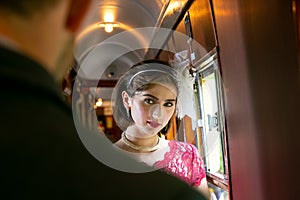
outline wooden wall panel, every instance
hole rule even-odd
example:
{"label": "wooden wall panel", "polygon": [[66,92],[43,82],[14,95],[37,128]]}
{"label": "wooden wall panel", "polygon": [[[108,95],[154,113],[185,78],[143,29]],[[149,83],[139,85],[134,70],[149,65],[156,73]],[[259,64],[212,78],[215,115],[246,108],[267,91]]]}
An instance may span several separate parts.
{"label": "wooden wall panel", "polygon": [[300,111],[299,85],[299,68],[297,48],[297,37],[292,8],[292,1],[272,0],[263,1],[259,0],[212,0],[216,19],[216,26],[219,45],[219,53],[225,90],[225,105],[227,125],[229,140],[229,154],[231,175],[232,199],[237,200],[268,199],[266,200],[298,199],[300,180],[298,171],[300,167],[297,161],[300,153],[299,115]]}

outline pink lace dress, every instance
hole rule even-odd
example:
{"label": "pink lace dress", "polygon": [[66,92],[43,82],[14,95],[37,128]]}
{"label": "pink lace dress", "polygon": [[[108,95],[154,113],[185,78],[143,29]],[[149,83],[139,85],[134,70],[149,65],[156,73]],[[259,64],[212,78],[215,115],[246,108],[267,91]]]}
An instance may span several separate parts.
{"label": "pink lace dress", "polygon": [[205,169],[204,164],[197,149],[194,145],[187,143],[177,141],[173,141],[167,140],[162,139],[159,145],[159,149],[153,152],[149,153],[141,153],[125,152],[131,156],[139,162],[155,168],[156,169],[160,169],[170,174],[175,176],[193,186],[198,186],[201,184],[201,180],[206,177]]}
{"label": "pink lace dress", "polygon": [[164,154],[164,159],[155,162],[153,166],[158,169],[162,169],[166,172],[175,176],[186,182],[190,185],[195,186],[199,186],[202,179],[206,177],[205,171],[204,164],[202,160],[196,147],[192,144],[175,141],[169,141],[168,144],[170,150]]}

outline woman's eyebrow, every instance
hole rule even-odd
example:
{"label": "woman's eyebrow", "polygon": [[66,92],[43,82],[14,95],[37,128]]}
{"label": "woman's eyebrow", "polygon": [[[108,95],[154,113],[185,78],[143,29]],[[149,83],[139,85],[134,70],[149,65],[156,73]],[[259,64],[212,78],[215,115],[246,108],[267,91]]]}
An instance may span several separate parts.
{"label": "woman's eyebrow", "polygon": [[176,99],[168,99],[164,100],[169,102],[170,101],[176,101]]}
{"label": "woman's eyebrow", "polygon": [[154,98],[155,100],[159,100],[159,98],[157,98],[157,97],[150,94],[143,94],[143,96],[148,96]]}
{"label": "woman's eyebrow", "polygon": [[[157,97],[150,94],[143,94],[143,96],[146,96],[154,98],[155,100],[159,100],[159,98],[157,98]],[[169,102],[170,101],[176,101],[176,99],[168,99],[164,100]]]}

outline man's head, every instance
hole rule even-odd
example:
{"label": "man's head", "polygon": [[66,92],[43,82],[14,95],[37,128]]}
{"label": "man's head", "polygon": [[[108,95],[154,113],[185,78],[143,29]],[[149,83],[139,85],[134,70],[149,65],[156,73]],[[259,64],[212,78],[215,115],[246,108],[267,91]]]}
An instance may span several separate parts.
{"label": "man's head", "polygon": [[32,58],[43,65],[46,69],[58,79],[62,78],[66,68],[70,67],[70,63],[73,59],[72,51],[74,43],[73,40],[75,33],[78,29],[80,24],[86,13],[88,7],[89,7],[91,0],[28,0],[24,1],[14,0],[0,0],[0,34],[16,43],[17,47],[17,50]]}
{"label": "man's head", "polygon": [[25,0],[27,1],[12,0],[6,1],[8,0],[0,0],[0,7],[1,11],[18,15],[21,17],[28,18],[35,14],[37,12],[49,9],[52,7],[53,7],[61,0]]}

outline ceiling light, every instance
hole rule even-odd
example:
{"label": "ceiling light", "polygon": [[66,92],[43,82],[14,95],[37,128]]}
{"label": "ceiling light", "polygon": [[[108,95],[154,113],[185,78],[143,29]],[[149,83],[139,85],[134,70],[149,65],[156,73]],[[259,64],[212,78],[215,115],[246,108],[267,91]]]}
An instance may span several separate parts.
{"label": "ceiling light", "polygon": [[103,27],[106,32],[109,33],[113,31],[114,27],[119,27],[121,26],[117,23],[111,22],[101,22],[103,23],[98,23],[99,28],[100,27]]}
{"label": "ceiling light", "polygon": [[106,14],[105,12],[104,18],[104,22],[114,22],[114,15],[112,13],[108,12]]}
{"label": "ceiling light", "polygon": [[103,103],[103,102],[102,98],[98,98],[98,99],[95,105],[98,107],[100,107]]}
{"label": "ceiling light", "polygon": [[109,33],[113,31],[113,25],[111,24],[107,24],[104,28],[107,33]]}

